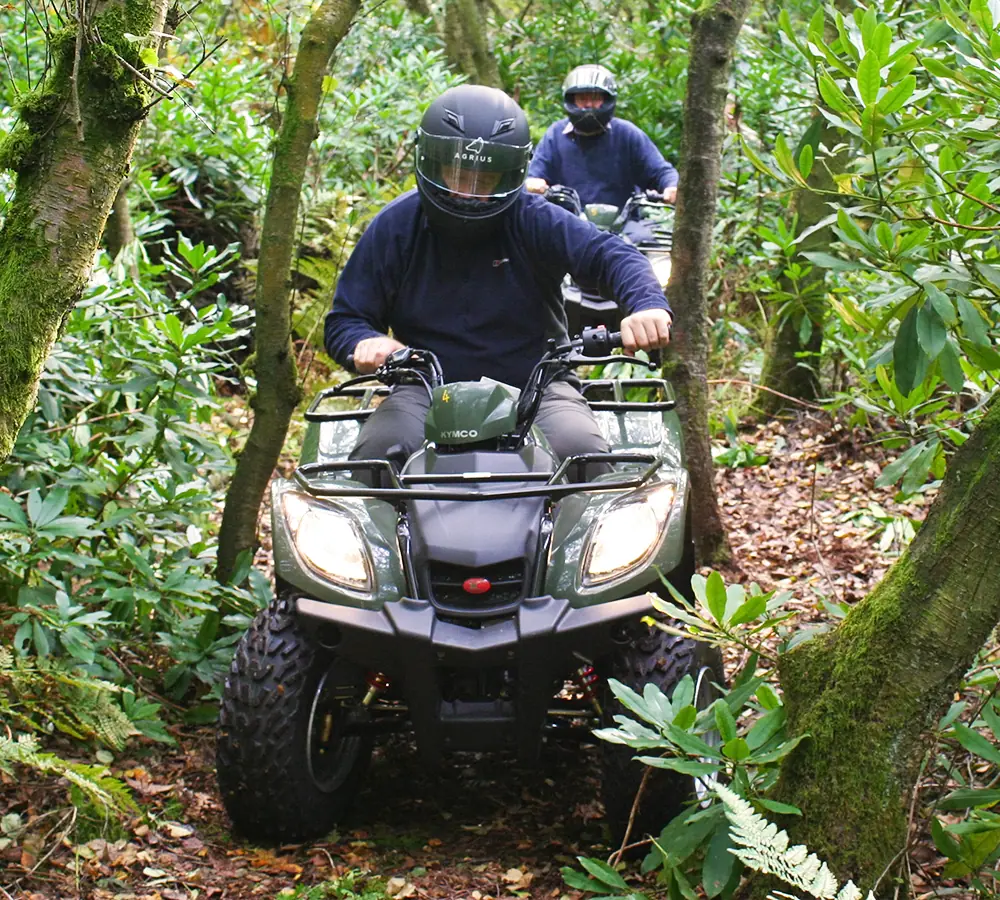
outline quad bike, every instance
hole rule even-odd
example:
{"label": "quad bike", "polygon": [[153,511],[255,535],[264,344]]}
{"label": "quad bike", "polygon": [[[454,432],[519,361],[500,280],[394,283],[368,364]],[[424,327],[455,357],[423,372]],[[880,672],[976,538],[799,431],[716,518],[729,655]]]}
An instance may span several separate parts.
{"label": "quad bike", "polygon": [[[673,208],[661,200],[653,199],[657,192],[638,192],[631,196],[621,208],[607,204],[582,204],[576,190],[565,186],[554,185],[545,190],[545,198],[601,229],[620,235],[625,240],[635,245],[648,259],[661,288],[665,289],[670,276],[673,217]],[[567,275],[562,286],[562,294],[567,314],[569,334],[579,334],[583,328],[604,326],[609,329],[616,329],[620,326],[621,314],[619,305],[612,299],[603,297],[595,286],[580,286]]]}
{"label": "quad bike", "polygon": [[[272,489],[272,532],[277,599],[258,615],[238,647],[224,689],[218,730],[217,772],[224,804],[237,830],[252,838],[287,841],[323,835],[345,814],[362,781],[377,735],[411,730],[424,757],[435,763],[450,751],[508,749],[531,761],[547,739],[588,737],[593,727],[609,724],[616,707],[606,682],[613,677],[639,690],[650,681],[669,694],[684,675],[693,677],[696,708],[707,708],[722,677],[721,664],[706,645],[641,624],[654,611],[649,591],[663,591],[659,570],[681,591],[690,590],[692,559],[688,484],[671,387],[658,379],[583,382],[583,390],[613,451],[557,460],[534,422],[545,387],[580,366],[607,363],[621,337],[596,328],[561,346],[552,341],[522,392],[491,380],[445,384],[435,355],[409,347],[394,352],[376,372],[322,392],[311,405],[301,463],[291,479],[278,479]],[[397,384],[421,384],[431,396],[423,447],[407,459],[390,449],[389,459],[348,459],[375,399]],[[626,746],[603,745],[603,798],[613,833],[623,833],[644,768]],[[631,833],[657,832],[697,790],[692,778],[654,769]],[[328,409],[338,397],[361,402],[356,410]]]}

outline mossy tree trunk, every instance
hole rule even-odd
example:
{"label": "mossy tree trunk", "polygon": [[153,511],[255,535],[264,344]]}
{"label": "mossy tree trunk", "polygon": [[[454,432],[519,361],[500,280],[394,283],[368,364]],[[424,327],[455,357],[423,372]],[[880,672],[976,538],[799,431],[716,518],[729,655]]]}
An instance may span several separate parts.
{"label": "mossy tree trunk", "polygon": [[0,167],[16,171],[15,189],[0,236],[0,462],[9,456],[19,430],[35,402],[42,369],[64,321],[85,288],[105,224],[119,188],[128,170],[133,148],[150,99],[143,81],[132,71],[146,68],[139,55],[144,43],[125,38],[125,34],[143,36],[162,28],[168,0],[86,0],[82,5],[86,27],[69,26],[48,36],[52,65],[41,85],[18,101],[19,122],[0,142]]}
{"label": "mossy tree trunk", "polygon": [[[795,284],[783,271],[777,283],[780,293],[779,305],[789,304],[784,311],[770,317],[760,383],[768,390],[758,392],[757,405],[765,415],[780,412],[790,402],[780,395],[815,401],[821,394],[819,367],[827,305],[824,285],[826,270],[823,266],[813,265],[808,275]],[[808,187],[795,189],[789,204],[789,218],[796,217],[796,234],[810,233],[798,244],[798,253],[827,250],[833,237],[831,226],[815,227],[831,213],[830,200],[837,192],[836,177],[844,172],[848,161],[848,153],[842,143],[850,137],[829,123],[822,111],[823,101],[817,96],[815,113],[795,155],[797,160],[802,147],[807,142],[813,147],[815,163],[806,180]],[[849,16],[853,7],[847,0],[835,0],[834,5],[844,16]],[[830,43],[837,39],[837,31],[828,18],[824,35]]]}
{"label": "mossy tree trunk", "polygon": [[[788,301],[788,307],[783,313],[773,315],[769,324],[761,382],[769,391],[761,391],[756,402],[765,414],[774,414],[789,402],[775,392],[806,400],[813,400],[820,396],[819,367],[827,305],[824,284],[826,269],[814,264],[808,275],[795,284],[783,272],[778,283],[782,303]],[[813,229],[798,245],[798,252],[826,251],[833,237],[831,226],[815,227],[831,213],[830,199],[837,191],[835,176],[843,172],[848,154],[843,149],[831,156],[816,154],[817,160],[807,180],[809,187],[796,189],[789,206],[789,215],[797,215],[796,234]],[[832,126],[817,112],[814,124],[818,131],[817,145],[832,149],[843,140],[843,133]],[[810,324],[803,329],[806,318]]]}
{"label": "mossy tree trunk", "polygon": [[792,734],[811,734],[784,762],[773,798],[799,806],[804,814],[788,824],[791,835],[827,861],[839,879],[851,878],[867,892],[906,847],[909,802],[931,727],[946,708],[963,674],[1000,619],[1000,403],[995,403],[972,437],[955,453],[938,496],[911,546],[874,590],[832,634],[805,644],[781,658],[780,669]]}
{"label": "mossy tree trunk", "polygon": [[323,94],[323,82],[334,52],[358,12],[359,0],[324,0],[304,27],[293,72],[286,86],[288,98],[276,147],[262,231],[255,302],[256,315],[255,334],[257,391],[253,398],[254,421],[227,494],[218,550],[217,578],[228,582],[243,551],[253,552],[257,542],[257,525],[261,502],[285,439],[290,419],[301,396],[291,341],[290,277],[301,192],[310,150],[318,132],[318,113]]}
{"label": "mossy tree trunk", "polygon": [[502,87],[497,62],[490,49],[485,14],[477,0],[447,0],[445,8],[444,37],[447,57],[455,70],[467,76],[471,82],[498,88]]}
{"label": "mossy tree trunk", "polygon": [[675,315],[672,350],[664,370],[676,389],[692,486],[693,519],[697,559],[703,563],[721,562],[729,557],[729,547],[719,511],[715,489],[708,426],[706,275],[711,252],[724,128],[724,112],[729,76],[736,40],[750,5],[750,0],[716,0],[702,5],[693,17],[677,205],[672,251],[673,267],[667,291]]}

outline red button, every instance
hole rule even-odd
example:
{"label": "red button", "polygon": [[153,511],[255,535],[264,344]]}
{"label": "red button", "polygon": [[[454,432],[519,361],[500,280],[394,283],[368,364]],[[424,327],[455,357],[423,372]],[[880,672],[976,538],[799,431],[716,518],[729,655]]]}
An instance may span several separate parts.
{"label": "red button", "polygon": [[491,588],[491,583],[487,579],[480,577],[473,577],[466,579],[463,583],[463,588],[467,593],[476,595],[488,592]]}

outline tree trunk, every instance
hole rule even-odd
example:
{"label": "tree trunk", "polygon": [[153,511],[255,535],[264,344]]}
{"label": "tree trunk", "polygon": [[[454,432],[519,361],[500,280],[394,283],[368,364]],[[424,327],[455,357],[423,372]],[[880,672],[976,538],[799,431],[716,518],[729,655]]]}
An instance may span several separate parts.
{"label": "tree trunk", "polygon": [[715,493],[707,411],[708,400],[707,371],[708,336],[705,289],[707,267],[711,252],[724,126],[724,108],[735,43],[751,0],[717,0],[703,5],[693,17],[676,217],[672,249],[673,268],[667,292],[674,310],[673,350],[664,369],[677,393],[691,482],[696,554],[700,563],[721,562],[729,557],[729,549]]}
{"label": "tree trunk", "polygon": [[[789,402],[771,391],[806,400],[813,400],[820,396],[819,365],[826,308],[826,300],[823,285],[826,269],[814,264],[809,274],[795,286],[784,273],[779,280],[779,289],[784,294],[798,293],[802,300],[785,314],[773,316],[769,324],[761,384],[772,390],[759,392],[756,402],[765,414],[773,414],[781,410]],[[816,162],[806,181],[810,187],[796,189],[789,206],[789,214],[797,214],[796,233],[800,234],[814,227],[831,212],[828,199],[838,190],[834,176],[843,172],[849,154],[842,150],[832,157],[816,155]],[[798,245],[799,253],[827,250],[833,237],[832,228],[827,226],[810,232]],[[843,133],[829,124],[818,111],[813,123],[821,123],[817,144],[832,149],[844,139]],[[808,337],[802,341],[802,324],[807,316],[812,324]]]}
{"label": "tree trunk", "polygon": [[9,456],[20,427],[34,405],[42,369],[64,321],[85,288],[109,211],[128,168],[141,121],[146,117],[147,89],[131,69],[146,68],[138,55],[144,44],[125,38],[161,30],[168,0],[90,0],[83,4],[90,28],[81,41],[78,30],[68,29],[49,36],[52,68],[42,84],[19,102],[20,120],[0,143],[0,167],[16,171],[15,191],[0,236],[0,463]]}
{"label": "tree trunk", "polygon": [[445,11],[444,36],[447,56],[453,68],[466,76],[473,83],[499,88],[501,84],[497,63],[489,47],[485,15],[476,0],[447,0]]}
{"label": "tree trunk", "polygon": [[287,85],[288,99],[276,148],[262,231],[255,304],[256,314],[255,334],[257,391],[252,401],[254,420],[248,440],[241,454],[226,500],[218,550],[217,577],[224,582],[231,578],[240,553],[256,548],[259,508],[284,442],[290,418],[301,396],[291,342],[290,274],[301,191],[311,147],[318,133],[317,120],[323,82],[335,49],[343,38],[359,8],[359,0],[324,0],[304,28],[293,72]]}
{"label": "tree trunk", "polygon": [[797,805],[804,814],[789,825],[792,836],[826,861],[839,879],[851,878],[867,892],[906,847],[908,806],[922,756],[928,747],[927,732],[946,708],[957,685],[1000,618],[1000,403],[995,403],[970,439],[955,454],[940,491],[913,543],[876,588],[833,633],[801,646],[780,659],[791,733],[811,735],[784,761],[774,798]]}

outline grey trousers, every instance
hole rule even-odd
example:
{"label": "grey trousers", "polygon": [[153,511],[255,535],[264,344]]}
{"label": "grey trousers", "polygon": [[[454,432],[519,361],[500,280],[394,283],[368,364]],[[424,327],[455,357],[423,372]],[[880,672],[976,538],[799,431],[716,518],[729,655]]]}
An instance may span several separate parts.
{"label": "grey trousers", "polygon": [[[430,403],[425,390],[420,386],[402,385],[396,387],[365,422],[350,459],[383,459],[390,449],[399,446],[407,457],[419,449],[424,439],[424,422]],[[564,382],[555,382],[547,388],[542,398],[535,424],[540,428],[560,460],[576,454],[609,452],[609,447],[590,408],[578,390]]]}

